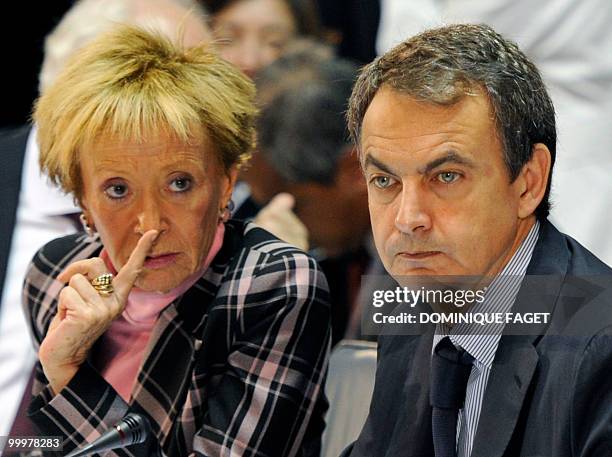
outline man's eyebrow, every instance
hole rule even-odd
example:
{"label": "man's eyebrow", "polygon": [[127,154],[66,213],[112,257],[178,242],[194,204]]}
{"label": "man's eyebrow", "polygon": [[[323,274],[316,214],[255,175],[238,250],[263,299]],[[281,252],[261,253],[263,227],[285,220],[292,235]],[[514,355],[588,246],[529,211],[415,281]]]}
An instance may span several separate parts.
{"label": "man's eyebrow", "polygon": [[428,174],[433,170],[444,164],[448,163],[452,163],[466,166],[470,168],[474,168],[474,163],[470,160],[460,155],[454,151],[448,151],[445,155],[434,160],[430,162],[418,171],[422,174]]}
{"label": "man's eyebrow", "polygon": [[363,169],[366,170],[369,166],[373,166],[388,174],[395,174],[389,167],[374,157],[369,154],[367,154],[363,164]]}

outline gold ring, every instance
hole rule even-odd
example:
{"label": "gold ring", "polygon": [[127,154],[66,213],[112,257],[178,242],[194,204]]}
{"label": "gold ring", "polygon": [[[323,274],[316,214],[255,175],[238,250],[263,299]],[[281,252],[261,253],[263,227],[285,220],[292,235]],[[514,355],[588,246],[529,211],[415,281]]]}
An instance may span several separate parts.
{"label": "gold ring", "polygon": [[99,295],[104,296],[109,296],[114,292],[114,288],[112,284],[113,274],[109,273],[105,273],[94,278],[91,282],[92,285]]}

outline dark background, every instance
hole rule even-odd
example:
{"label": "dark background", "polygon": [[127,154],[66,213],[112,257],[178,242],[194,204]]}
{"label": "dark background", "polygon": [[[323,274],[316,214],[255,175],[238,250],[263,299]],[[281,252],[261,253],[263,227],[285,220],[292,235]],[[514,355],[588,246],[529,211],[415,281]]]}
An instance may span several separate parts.
{"label": "dark background", "polygon": [[[4,94],[0,111],[0,127],[15,126],[28,122],[33,102],[38,95],[38,76],[43,57],[44,37],[51,31],[75,0],[50,0],[42,2],[7,2],[4,25],[1,29],[0,41],[3,45],[3,68]],[[371,61],[375,55],[374,45],[380,12],[378,0],[316,0],[324,27],[336,31],[341,38],[338,44],[338,54],[343,57],[350,58],[362,64]]]}
{"label": "dark background", "polygon": [[2,57],[3,63],[2,68],[4,93],[0,111],[0,127],[23,124],[29,119],[31,106],[38,93],[38,75],[42,61],[44,38],[47,33],[53,29],[64,13],[72,4],[74,0],[50,0],[41,2],[6,2],[5,11],[3,18],[4,25],[0,28],[1,32],[0,42],[3,47]]}

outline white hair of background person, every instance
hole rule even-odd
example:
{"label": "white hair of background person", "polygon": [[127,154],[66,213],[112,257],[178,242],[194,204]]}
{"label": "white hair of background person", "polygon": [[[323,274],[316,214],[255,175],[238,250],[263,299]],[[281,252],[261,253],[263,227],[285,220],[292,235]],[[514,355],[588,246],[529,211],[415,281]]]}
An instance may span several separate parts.
{"label": "white hair of background person", "polygon": [[128,22],[132,24],[156,29],[173,38],[178,38],[182,32],[185,45],[196,44],[203,39],[211,36],[201,36],[205,26],[207,14],[205,8],[196,0],[80,0],[68,11],[53,31],[45,38],[44,57],[39,79],[39,89],[41,93],[53,82],[69,57],[85,44],[117,23]]}
{"label": "white hair of background person", "polygon": [[602,260],[612,267],[612,238],[609,233],[612,222],[612,155],[609,150],[612,139],[612,10],[609,0],[480,0],[381,0],[381,17],[377,39],[377,52],[381,54],[405,39],[426,29],[446,23],[466,22],[487,24],[519,45],[538,67],[553,101],[557,117],[558,146],[552,179],[550,220],[563,232],[575,238]]}

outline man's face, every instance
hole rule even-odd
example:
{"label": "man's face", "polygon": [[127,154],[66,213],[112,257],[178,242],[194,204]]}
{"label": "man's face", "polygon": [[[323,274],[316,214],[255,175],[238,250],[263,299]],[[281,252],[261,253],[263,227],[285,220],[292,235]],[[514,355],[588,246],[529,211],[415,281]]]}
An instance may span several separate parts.
{"label": "man's face", "polygon": [[511,183],[507,167],[504,162],[502,144],[497,135],[493,115],[488,100],[484,95],[468,96],[453,106],[439,106],[421,102],[388,88],[380,88],[364,116],[361,139],[362,159],[368,190],[369,207],[376,247],[388,272],[395,277],[407,275],[493,275],[499,272],[519,245],[526,226],[534,223],[534,217],[520,219],[518,215],[521,190],[516,183]]}

